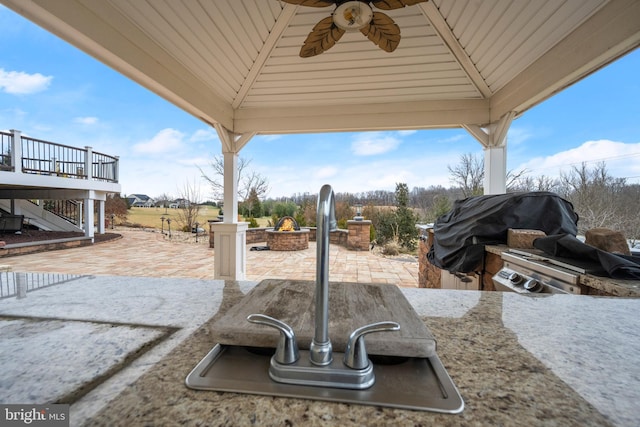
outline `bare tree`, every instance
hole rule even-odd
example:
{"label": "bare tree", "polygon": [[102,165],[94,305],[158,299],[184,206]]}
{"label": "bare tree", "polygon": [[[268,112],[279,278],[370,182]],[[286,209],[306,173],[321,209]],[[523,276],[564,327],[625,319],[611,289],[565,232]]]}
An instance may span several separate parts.
{"label": "bare tree", "polygon": [[171,200],[171,196],[166,193],[162,193],[162,194],[155,198],[156,206],[161,207],[168,207],[170,203]]}
{"label": "bare tree", "polygon": [[580,217],[579,224],[579,231],[584,232],[592,228],[603,227],[619,230],[624,229],[624,221],[623,208],[626,202],[621,197],[627,181],[623,178],[614,178],[608,174],[605,163],[600,162],[590,170],[584,162],[578,167],[574,166],[570,172],[561,174],[559,190],[562,195],[574,205],[575,210]]}
{"label": "bare tree", "polygon": [[558,186],[558,182],[553,178],[543,175],[535,177],[526,176],[526,171],[523,170],[519,175],[508,178],[507,191],[510,192],[546,191],[555,192]]}
{"label": "bare tree", "polygon": [[201,208],[200,203],[202,202],[199,188],[194,181],[194,183],[185,182],[184,186],[179,192],[179,197],[185,200],[184,207],[177,209],[176,220],[183,230],[188,232],[195,228],[195,224],[198,220],[198,216]]}
{"label": "bare tree", "polygon": [[633,184],[625,187],[621,195],[621,215],[624,219],[624,222],[622,230],[630,241],[632,245],[637,245],[640,241],[640,184]]}
{"label": "bare tree", "polygon": [[468,152],[460,157],[460,163],[454,167],[448,166],[448,169],[451,175],[450,181],[455,185],[461,188],[464,197],[474,196],[483,194],[484,166],[484,159]]}
{"label": "bare tree", "polygon": [[[447,166],[451,176],[450,181],[455,185],[461,189],[464,197],[476,196],[484,194],[484,157],[468,153],[461,156],[459,164],[455,167]],[[530,191],[542,191],[541,186],[548,184],[546,181],[537,182],[527,176],[528,171],[525,169],[517,171],[512,170],[507,172],[506,179],[506,186],[507,192]]]}
{"label": "bare tree", "polygon": [[[264,197],[270,189],[267,178],[255,171],[249,169],[251,160],[239,156],[238,163],[238,197],[241,202],[245,202],[253,190],[259,198]],[[221,199],[224,192],[224,185],[223,181],[224,173],[224,159],[222,155],[216,155],[213,159],[210,165],[213,170],[213,175],[208,175],[199,167],[202,177],[211,185],[214,197]]]}

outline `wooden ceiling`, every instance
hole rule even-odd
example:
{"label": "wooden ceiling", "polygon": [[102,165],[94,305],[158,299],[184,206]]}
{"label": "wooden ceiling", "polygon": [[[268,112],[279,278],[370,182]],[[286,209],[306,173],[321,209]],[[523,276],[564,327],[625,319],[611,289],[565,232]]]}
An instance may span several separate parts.
{"label": "wooden ceiling", "polygon": [[334,6],[319,8],[297,6],[274,0],[0,0],[4,4],[211,125],[219,124],[235,134],[286,133],[455,127],[493,123],[512,110],[517,115],[640,45],[640,1],[634,0],[436,0],[385,12],[400,26],[402,39],[393,53],[383,52],[359,32],[347,32],[333,48],[315,57],[300,58],[300,47],[315,23],[331,15]]}

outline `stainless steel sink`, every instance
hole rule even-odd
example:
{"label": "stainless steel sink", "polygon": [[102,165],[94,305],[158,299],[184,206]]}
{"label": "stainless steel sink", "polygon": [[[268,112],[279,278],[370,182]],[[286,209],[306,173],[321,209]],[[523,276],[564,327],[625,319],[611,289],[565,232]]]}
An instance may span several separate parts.
{"label": "stainless steel sink", "polygon": [[[446,413],[460,413],[464,407],[464,402],[437,355],[427,358],[412,358],[368,355],[374,367],[375,379],[374,385],[364,390],[285,384],[273,381],[269,376],[270,359],[275,351],[270,349],[223,345],[217,344],[196,366],[186,379],[186,385],[191,389],[231,392],[330,401],[356,404],[371,405]],[[308,351],[301,349],[301,359],[308,358]],[[342,357],[336,352],[336,358]]]}
{"label": "stainless steel sink", "polygon": [[[398,288],[370,285],[329,283],[329,255],[330,231],[337,227],[334,195],[331,186],[325,184],[318,195],[316,241],[317,250],[315,295],[307,294],[308,284],[262,282],[219,319],[215,329],[232,338],[234,343],[220,337],[213,348],[187,377],[186,384],[189,388],[310,399],[452,413],[463,411],[464,402],[435,352],[435,341],[402,294],[396,298],[385,299],[383,291]],[[409,340],[425,353],[409,353],[415,346],[403,349],[396,345],[388,345],[393,338],[384,341],[382,345],[370,353],[366,349],[364,335],[408,332],[410,337],[417,332],[418,339]],[[333,333],[357,316],[358,323],[341,334],[348,339],[342,353],[335,350],[329,336],[329,309],[330,295],[341,295],[345,297],[333,312]],[[250,335],[247,331],[248,324],[279,331],[276,349],[270,350],[273,342],[272,336]],[[298,343],[312,311],[314,319],[314,334],[309,344],[300,349]],[[395,314],[383,319],[366,318],[373,313],[380,313],[391,307],[397,308]],[[243,312],[247,306],[256,307],[259,311]],[[406,307],[398,309],[398,303],[404,303]],[[417,357],[396,357],[400,354]],[[282,310],[292,306],[295,311]],[[238,342],[243,337],[251,341]],[[371,354],[386,354],[379,358]],[[290,294],[282,294],[286,290],[292,290]]]}

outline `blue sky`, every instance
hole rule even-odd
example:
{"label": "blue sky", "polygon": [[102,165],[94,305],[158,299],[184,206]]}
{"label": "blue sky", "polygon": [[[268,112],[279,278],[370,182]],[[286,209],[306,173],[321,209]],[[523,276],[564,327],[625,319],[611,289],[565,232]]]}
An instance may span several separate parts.
{"label": "blue sky", "polygon": [[[91,146],[97,151],[121,157],[120,178],[123,194],[144,193],[154,197],[166,193],[177,197],[186,185],[200,185],[203,200],[211,196],[196,165],[208,172],[210,159],[221,152],[221,146],[214,129],[9,10],[0,5],[0,27],[3,31],[0,41],[0,130],[17,129],[32,137],[79,147]],[[445,130],[257,136],[239,154],[251,161],[251,167],[269,179],[271,190],[268,196],[275,197],[307,192],[315,193],[327,182],[338,192],[362,192],[372,190],[394,190],[396,182],[405,182],[410,187],[451,186],[447,165],[455,166],[464,153],[483,154],[480,144],[462,129]],[[508,137],[508,170],[526,169],[531,176],[545,175],[554,177],[582,162],[592,165],[605,160],[611,176],[627,178],[628,183],[640,183],[640,78],[640,50],[637,50],[530,110],[512,124]]]}

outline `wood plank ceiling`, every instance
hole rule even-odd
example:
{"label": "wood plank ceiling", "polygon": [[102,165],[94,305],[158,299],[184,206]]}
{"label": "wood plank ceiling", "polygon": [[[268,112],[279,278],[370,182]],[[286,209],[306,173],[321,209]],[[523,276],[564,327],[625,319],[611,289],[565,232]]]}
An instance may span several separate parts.
{"label": "wood plank ceiling", "polygon": [[399,47],[392,53],[383,52],[359,32],[347,32],[334,47],[318,56],[303,59],[299,55],[300,46],[315,23],[332,14],[333,7],[317,8],[296,6],[275,0],[0,0],[1,2],[208,123],[219,123],[234,133],[274,133],[451,127],[466,125],[486,125],[512,110],[519,114],[544,99],[640,45],[640,2],[631,0],[435,0],[385,12],[400,26],[402,38]]}

